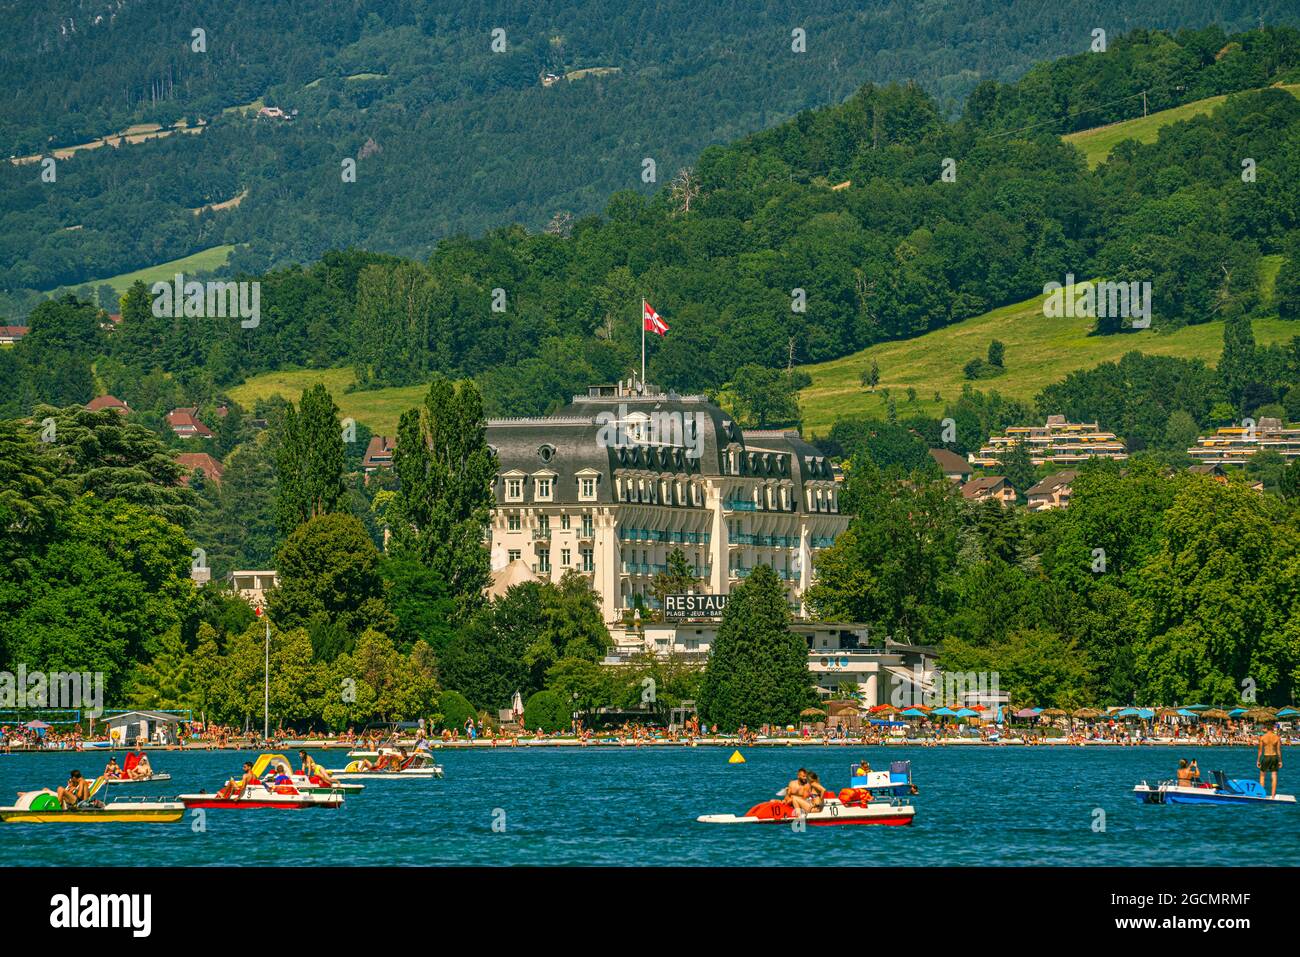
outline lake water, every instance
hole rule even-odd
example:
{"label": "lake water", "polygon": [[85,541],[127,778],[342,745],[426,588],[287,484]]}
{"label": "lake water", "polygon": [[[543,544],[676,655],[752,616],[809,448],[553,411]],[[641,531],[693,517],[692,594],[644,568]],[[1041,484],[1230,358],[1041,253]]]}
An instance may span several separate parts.
{"label": "lake water", "polygon": [[[728,765],[729,748],[588,748],[438,751],[447,776],[435,781],[373,781],[336,811],[208,811],[202,832],[188,811],[183,823],[164,825],[0,825],[0,866],[16,865],[723,865],[1076,865],[1081,866],[1300,865],[1300,806],[1224,807],[1141,807],[1129,792],[1140,779],[1170,778],[1179,757],[1197,757],[1204,772],[1221,767],[1231,777],[1255,776],[1253,748],[1063,747],[803,747],[746,749],[747,764]],[[913,827],[809,828],[798,834],[786,826],[710,826],[694,821],[699,813],[742,812],[774,794],[801,764],[818,772],[824,784],[837,789],[847,784],[850,764],[864,757],[881,770],[892,760],[910,759],[920,793]],[[154,768],[173,774],[170,783],[114,788],[110,795],[165,795],[216,789],[252,755],[248,752],[154,752]],[[91,776],[103,769],[104,752],[0,755],[0,799],[11,804],[15,791],[59,786],[74,766]],[[340,750],[314,753],[327,766],[341,766],[348,759]],[[1289,762],[1279,790],[1294,794]],[[1093,830],[1103,811],[1105,831]]]}

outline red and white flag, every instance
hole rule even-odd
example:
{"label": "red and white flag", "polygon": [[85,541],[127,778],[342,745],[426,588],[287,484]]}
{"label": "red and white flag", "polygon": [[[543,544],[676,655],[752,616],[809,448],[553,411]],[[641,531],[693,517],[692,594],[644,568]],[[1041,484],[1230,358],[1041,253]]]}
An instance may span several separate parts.
{"label": "red and white flag", "polygon": [[667,324],[663,321],[648,302],[643,302],[643,326],[646,331],[652,332],[660,336],[664,336],[669,329]]}

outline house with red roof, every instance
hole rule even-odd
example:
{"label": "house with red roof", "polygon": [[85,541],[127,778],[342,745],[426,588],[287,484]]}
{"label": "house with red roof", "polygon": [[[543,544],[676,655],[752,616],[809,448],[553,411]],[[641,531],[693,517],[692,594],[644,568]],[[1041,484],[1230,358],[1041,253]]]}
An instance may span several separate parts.
{"label": "house with red roof", "polygon": [[393,452],[395,445],[395,440],[386,436],[372,435],[367,447],[363,460],[363,470],[367,473],[372,473],[381,468],[391,468],[393,463]]}
{"label": "house with red roof", "polygon": [[179,408],[169,412],[166,418],[168,425],[178,437],[183,439],[200,438],[209,439],[213,437],[211,430],[197,418],[197,406],[188,408]]}
{"label": "house with red roof", "polygon": [[0,326],[0,345],[14,345],[29,333],[29,327],[25,326],[9,325]]}
{"label": "house with red roof", "polygon": [[181,453],[176,456],[176,461],[190,472],[181,479],[182,484],[188,485],[193,472],[201,469],[207,479],[220,486],[224,475],[224,466],[210,454],[205,452],[198,453]]}
{"label": "house with red roof", "polygon": [[83,407],[89,411],[98,411],[104,409],[113,409],[124,415],[129,414],[131,410],[126,402],[108,394],[97,396]]}

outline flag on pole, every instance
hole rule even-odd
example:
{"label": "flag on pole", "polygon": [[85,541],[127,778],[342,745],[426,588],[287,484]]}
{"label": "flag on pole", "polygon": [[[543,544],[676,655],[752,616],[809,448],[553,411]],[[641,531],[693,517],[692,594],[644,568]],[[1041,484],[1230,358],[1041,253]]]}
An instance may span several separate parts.
{"label": "flag on pole", "polygon": [[643,300],[643,330],[651,332],[663,337],[669,329],[668,325],[664,322],[649,303]]}

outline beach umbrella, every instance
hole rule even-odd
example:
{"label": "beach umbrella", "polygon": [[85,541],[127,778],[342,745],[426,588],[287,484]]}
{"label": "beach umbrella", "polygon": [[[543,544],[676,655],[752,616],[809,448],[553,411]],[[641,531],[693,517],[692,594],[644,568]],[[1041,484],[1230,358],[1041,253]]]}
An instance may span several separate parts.
{"label": "beach umbrella", "polygon": [[1073,717],[1084,720],[1090,720],[1101,716],[1102,712],[1096,709],[1087,707],[1081,707],[1073,712]]}
{"label": "beach umbrella", "polygon": [[1186,706],[1187,710],[1198,711],[1203,711],[1208,710],[1213,706],[1202,704],[1198,704],[1194,705]]}
{"label": "beach umbrella", "polygon": [[1014,712],[1014,717],[1021,718],[1031,718],[1038,717],[1040,713],[1040,709],[1030,708],[1024,708]]}
{"label": "beach umbrella", "polygon": [[961,708],[955,712],[955,716],[963,718],[974,717],[978,717],[980,713],[970,708]]}
{"label": "beach umbrella", "polygon": [[800,712],[800,717],[826,716],[827,712],[821,709],[809,707]]}
{"label": "beach umbrella", "polygon": [[52,726],[40,720],[34,720],[23,726],[29,729],[42,730],[48,729]]}
{"label": "beach umbrella", "polygon": [[1043,711],[1042,714],[1049,717],[1060,717],[1067,716],[1067,712],[1065,710],[1057,708],[1050,708]]}
{"label": "beach umbrella", "polygon": [[913,707],[905,710],[901,712],[901,716],[913,718],[923,718],[928,716],[926,712],[917,707]]}
{"label": "beach umbrella", "polygon": [[[1178,716],[1191,718],[1200,720],[1198,719],[1202,716],[1196,712],[1186,708],[1182,708],[1173,713]],[[1207,711],[1205,714],[1206,717],[1210,717],[1212,713]],[[1166,712],[1162,712],[1162,717]]]}
{"label": "beach umbrella", "polygon": [[1137,717],[1140,713],[1138,709],[1134,707],[1125,707],[1114,713],[1112,717],[1122,718],[1123,717]]}
{"label": "beach umbrella", "polygon": [[935,708],[931,713],[935,716],[954,716],[958,713],[946,707]]}
{"label": "beach umbrella", "polygon": [[1220,709],[1209,709],[1202,713],[1201,717],[1213,720],[1224,720],[1229,718],[1229,713]]}
{"label": "beach umbrella", "polygon": [[1247,709],[1243,707],[1237,707],[1228,712],[1229,717],[1236,718],[1246,715]]}
{"label": "beach umbrella", "polygon": [[1297,716],[1300,716],[1300,710],[1287,706],[1278,711],[1276,717],[1281,718],[1289,718]]}
{"label": "beach umbrella", "polygon": [[883,703],[874,706],[868,709],[868,712],[872,714],[886,714],[897,713],[899,709],[891,704]]}
{"label": "beach umbrella", "polygon": [[521,694],[518,690],[513,695],[511,708],[514,715],[518,716],[524,714],[524,705]]}
{"label": "beach umbrella", "polygon": [[1245,714],[1245,717],[1254,722],[1263,722],[1275,720],[1276,714],[1272,709],[1264,707],[1257,707],[1249,709]]}

